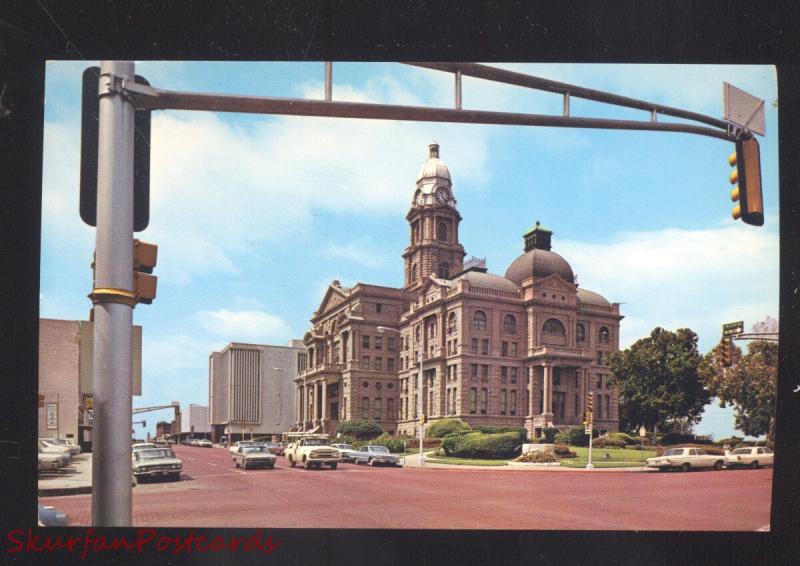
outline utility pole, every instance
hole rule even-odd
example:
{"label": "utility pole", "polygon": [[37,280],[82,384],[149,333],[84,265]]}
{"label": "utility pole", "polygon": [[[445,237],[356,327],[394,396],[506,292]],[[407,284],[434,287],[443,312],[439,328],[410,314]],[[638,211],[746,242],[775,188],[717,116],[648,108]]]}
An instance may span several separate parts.
{"label": "utility pole", "polygon": [[130,527],[132,519],[131,452],[130,429],[132,413],[132,312],[136,301],[133,283],[133,234],[134,104],[122,94],[122,80],[134,81],[134,63],[125,61],[102,61],[98,89],[99,101],[97,211],[95,282],[91,296],[94,306],[93,393],[94,400],[92,525],[106,527]]}

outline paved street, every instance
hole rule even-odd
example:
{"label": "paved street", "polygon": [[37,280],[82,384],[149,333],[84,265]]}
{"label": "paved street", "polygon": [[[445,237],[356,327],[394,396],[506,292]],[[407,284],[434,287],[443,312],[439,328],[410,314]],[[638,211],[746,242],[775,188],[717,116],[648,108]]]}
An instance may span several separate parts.
{"label": "paved street", "polygon": [[[686,473],[654,473],[563,471],[558,472],[522,469],[378,468],[341,463],[338,470],[292,468],[279,456],[276,470],[235,470],[227,449],[175,446],[175,453],[184,463],[183,481],[146,483],[134,488],[134,526],[362,528],[618,530],[759,530],[769,525],[772,469],[701,471]],[[40,498],[41,502],[67,512],[71,525],[89,525],[91,521],[91,495]]]}

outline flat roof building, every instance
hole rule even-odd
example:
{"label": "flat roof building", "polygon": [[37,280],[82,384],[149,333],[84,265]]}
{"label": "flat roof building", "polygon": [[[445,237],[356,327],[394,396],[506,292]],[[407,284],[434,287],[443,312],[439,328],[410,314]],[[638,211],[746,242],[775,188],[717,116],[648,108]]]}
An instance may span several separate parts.
{"label": "flat roof building", "polygon": [[289,431],[295,421],[295,390],[294,381],[299,369],[305,367],[306,350],[301,340],[293,340],[286,346],[263,345],[240,343],[231,343],[218,352],[212,352],[209,358],[209,420],[213,439],[217,440],[223,435],[236,437],[278,434]]}

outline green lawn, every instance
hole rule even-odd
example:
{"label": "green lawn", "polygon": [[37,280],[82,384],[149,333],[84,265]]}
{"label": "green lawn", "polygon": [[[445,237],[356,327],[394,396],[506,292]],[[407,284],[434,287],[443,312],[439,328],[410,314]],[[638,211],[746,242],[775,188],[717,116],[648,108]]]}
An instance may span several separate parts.
{"label": "green lawn", "polygon": [[[606,448],[593,448],[592,453],[592,462],[595,467],[623,467],[644,466],[646,458],[656,457],[656,451],[649,449],[642,450],[638,449]],[[577,458],[565,458],[560,460],[562,466],[571,467],[585,467],[588,461],[588,447],[576,447],[572,446],[569,448],[577,454]]]}

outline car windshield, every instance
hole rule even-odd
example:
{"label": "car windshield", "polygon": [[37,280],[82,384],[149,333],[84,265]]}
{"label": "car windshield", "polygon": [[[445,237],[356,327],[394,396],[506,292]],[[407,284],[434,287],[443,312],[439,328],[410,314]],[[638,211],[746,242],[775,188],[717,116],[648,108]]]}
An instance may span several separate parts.
{"label": "car windshield", "polygon": [[378,453],[389,453],[389,451],[387,447],[381,446],[371,446],[369,449],[370,451]]}
{"label": "car windshield", "polygon": [[750,454],[751,450],[750,448],[737,448],[731,453],[734,454]]}
{"label": "car windshield", "polygon": [[171,452],[167,449],[145,449],[137,452],[139,459],[148,459],[167,458],[171,457]]}
{"label": "car windshield", "polygon": [[305,439],[304,444],[308,446],[323,446],[327,445],[327,441],[324,439]]}
{"label": "car windshield", "polygon": [[259,445],[256,445],[252,446],[243,446],[241,450],[242,453],[262,453],[266,451],[266,447]]}
{"label": "car windshield", "polygon": [[670,449],[665,451],[663,455],[664,456],[675,456],[682,455],[683,453],[683,449],[679,448],[673,448],[675,449]]}
{"label": "car windshield", "polygon": [[65,440],[61,439],[52,439],[51,442],[58,445],[62,445],[62,446],[67,444]]}
{"label": "car windshield", "polygon": [[335,446],[339,449],[348,450],[352,450],[353,448],[353,446],[348,444],[339,444]]}
{"label": "car windshield", "polygon": [[249,441],[241,441],[237,442],[238,447],[239,446],[248,446],[253,444],[253,442]]}

